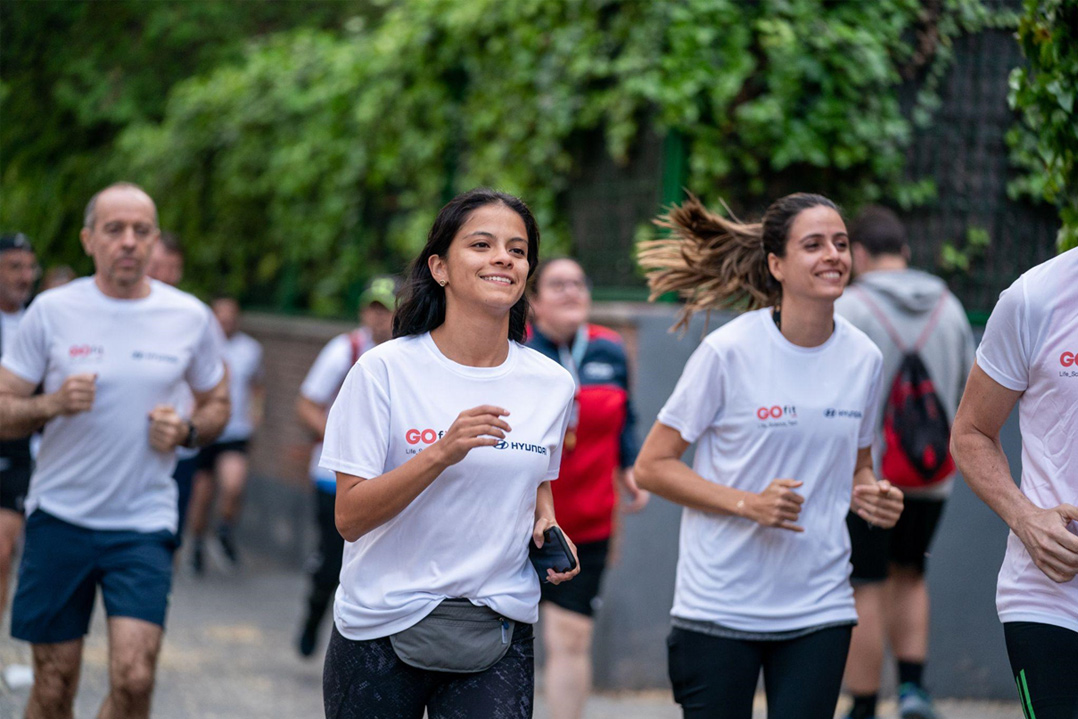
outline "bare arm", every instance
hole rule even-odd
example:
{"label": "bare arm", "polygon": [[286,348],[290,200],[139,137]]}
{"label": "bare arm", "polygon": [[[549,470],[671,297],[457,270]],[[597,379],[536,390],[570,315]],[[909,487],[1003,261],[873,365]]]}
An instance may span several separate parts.
{"label": "bare arm", "polygon": [[997,383],[974,363],[952,428],[951,449],[958,466],[970,488],[1003,519],[1025,545],[1036,565],[1050,578],[1057,582],[1071,581],[1078,573],[1078,537],[1066,530],[1068,522],[1078,519],[1078,508],[1068,504],[1046,509],[1035,506],[1021,491],[1013,480],[999,436],[1002,427],[1022,393],[1008,389]]}
{"label": "bare arm", "polygon": [[495,445],[511,428],[501,417],[509,414],[503,409],[485,405],[462,412],[442,438],[403,464],[377,477],[366,479],[337,471],[337,492],[335,506],[335,523],[340,534],[348,541],[355,541],[370,531],[393,519],[450,466],[459,462],[475,447]]}
{"label": "bare arm", "polygon": [[87,373],[69,376],[58,391],[54,393],[32,396],[37,384],[24,380],[5,368],[0,367],[0,439],[16,439],[28,436],[55,417],[87,411],[92,408],[95,392],[96,375]]}
{"label": "bare arm", "polygon": [[764,525],[796,531],[804,530],[795,524],[804,498],[793,490],[802,485],[801,481],[790,479],[776,479],[760,494],[737,489],[704,479],[680,459],[689,445],[677,430],[656,421],[645,441],[634,467],[635,480],[640,487],[684,506],[714,513],[741,516]]}
{"label": "bare arm", "polygon": [[315,441],[322,441],[324,437],[328,413],[327,407],[301,395],[297,399],[295,407],[297,416],[302,426],[309,431]]}

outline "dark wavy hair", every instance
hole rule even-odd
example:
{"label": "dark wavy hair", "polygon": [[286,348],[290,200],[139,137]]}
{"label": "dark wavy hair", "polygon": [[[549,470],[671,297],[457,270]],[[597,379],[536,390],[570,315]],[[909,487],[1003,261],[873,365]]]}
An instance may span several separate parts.
{"label": "dark wavy hair", "polygon": [[654,300],[666,292],[676,292],[686,303],[675,327],[686,326],[693,312],[722,308],[751,310],[781,304],[782,285],[770,274],[768,254],[785,257],[789,233],[795,218],[803,211],[818,206],[828,207],[841,214],[839,207],[831,200],[818,194],[796,193],[778,199],[769,206],[760,221],[748,223],[710,211],[693,195],[655,220],[655,225],[672,231],[672,236],[666,239],[642,242],[637,245],[639,265],[646,271],[650,292],[649,300]]}
{"label": "dark wavy hair", "polygon": [[[529,279],[534,272],[539,261],[540,233],[535,218],[525,203],[517,197],[487,188],[476,188],[455,197],[440,210],[429,233],[426,245],[410,266],[393,320],[393,338],[421,334],[432,330],[444,323],[446,306],[445,289],[434,280],[427,262],[432,255],[445,256],[454,237],[475,210],[488,205],[502,205],[516,212],[521,218],[526,229],[528,244],[527,256]],[[527,292],[510,310],[508,339],[519,342],[525,341],[528,312]]]}

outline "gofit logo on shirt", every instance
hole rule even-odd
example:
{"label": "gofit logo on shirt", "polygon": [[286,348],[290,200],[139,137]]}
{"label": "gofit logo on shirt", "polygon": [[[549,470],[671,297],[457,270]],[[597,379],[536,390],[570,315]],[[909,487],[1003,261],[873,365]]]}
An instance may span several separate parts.
{"label": "gofit logo on shirt", "polygon": [[796,418],[797,414],[795,406],[780,406],[776,405],[769,407],[761,407],[756,411],[756,415],[759,420],[764,421],[771,419]]}
{"label": "gofit logo on shirt", "polygon": [[1072,367],[1078,364],[1078,353],[1067,351],[1069,352],[1063,352],[1060,358],[1060,362],[1063,367]]}
{"label": "gofit logo on shirt", "polygon": [[81,361],[102,359],[105,351],[103,346],[87,344],[77,344],[69,347],[69,356],[72,360]]}
{"label": "gofit logo on shirt", "polygon": [[445,430],[437,431],[430,429],[409,429],[405,434],[405,440],[410,445],[415,445],[421,443],[428,445],[432,444],[439,439],[445,434]]}

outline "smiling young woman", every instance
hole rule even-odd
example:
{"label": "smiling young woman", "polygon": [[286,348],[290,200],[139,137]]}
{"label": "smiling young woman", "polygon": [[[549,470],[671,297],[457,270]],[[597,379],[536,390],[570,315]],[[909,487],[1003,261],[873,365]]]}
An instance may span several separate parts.
{"label": "smiling young woman", "polygon": [[[543,531],[557,524],[549,482],[558,476],[562,443],[574,395],[573,377],[554,362],[523,345],[527,313],[526,282],[538,261],[539,231],[528,207],[515,196],[475,189],[452,200],[439,213],[422,252],[413,263],[394,321],[394,339],[364,352],[349,373],[328,416],[321,466],[337,473],[336,524],[346,543],[324,676],[325,715],[340,718],[398,717],[531,717],[534,682],[532,627],[538,616],[539,580],[528,558],[529,543],[543,544]],[[571,579],[580,570],[546,575],[553,584]]]}
{"label": "smiling young woman", "polygon": [[[709,212],[694,197],[659,220],[675,237],[642,245],[640,256],[654,296],[674,290],[688,301],[679,324],[686,323],[694,311],[721,307],[749,310],[707,336],[696,350],[641,449],[635,468],[638,485],[684,506],[671,632],[668,642],[670,679],[685,716],[749,719],[758,676],[762,670],[770,717],[832,718],[856,613],[849,578],[850,544],[844,518],[851,508],[872,524],[892,527],[902,509],[902,493],[873,476],[871,449],[883,358],[866,336],[833,312],[850,275],[851,255],[845,225],[836,205],[820,195],[794,194],[772,203],[759,223],[740,223]],[[680,458],[694,441],[698,446],[691,469]]]}

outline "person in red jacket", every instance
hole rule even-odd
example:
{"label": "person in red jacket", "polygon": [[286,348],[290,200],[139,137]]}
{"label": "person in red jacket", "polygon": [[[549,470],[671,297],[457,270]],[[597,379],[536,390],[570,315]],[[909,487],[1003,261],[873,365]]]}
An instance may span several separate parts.
{"label": "person in red jacket", "polygon": [[577,719],[582,713],[591,685],[591,643],[600,582],[610,551],[618,494],[616,484],[622,487],[629,500],[627,511],[640,511],[648,501],[649,493],[637,487],[631,469],[639,447],[634,430],[634,419],[629,394],[628,367],[621,337],[611,329],[587,323],[591,302],[588,281],[579,263],[566,257],[541,262],[535,273],[531,303],[533,323],[527,344],[568,368],[577,383],[574,408],[564,443],[559,479],[551,484],[559,523],[577,547],[582,571],[574,582],[559,585],[543,584],[540,611],[546,654],[545,692],[552,719]]}

